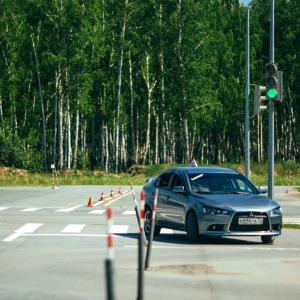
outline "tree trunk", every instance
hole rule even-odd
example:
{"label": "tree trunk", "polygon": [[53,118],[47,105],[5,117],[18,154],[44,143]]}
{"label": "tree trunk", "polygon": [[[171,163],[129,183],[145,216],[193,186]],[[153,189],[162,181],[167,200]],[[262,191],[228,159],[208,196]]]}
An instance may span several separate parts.
{"label": "tree trunk", "polygon": [[64,160],[64,155],[63,144],[64,140],[63,129],[63,104],[62,85],[61,81],[60,64],[58,67],[58,92],[57,90],[58,98],[58,130],[59,134],[58,135],[58,167],[59,169],[63,169],[65,167]]}
{"label": "tree trunk", "polygon": [[[154,88],[156,84],[156,80],[153,80],[152,84],[151,82],[150,84],[150,71],[149,66],[150,60],[150,56],[148,52],[146,52],[146,57],[145,68],[142,67],[142,74],[146,84],[147,88],[147,120],[146,137],[145,148],[142,159],[142,164],[145,164],[147,155],[150,155],[151,151],[150,150],[150,142],[151,112],[151,96]],[[148,163],[151,164],[150,160]]]}
{"label": "tree trunk", "polygon": [[[36,67],[38,83],[39,92],[41,113],[42,121],[42,152],[44,167],[44,171],[47,172],[47,159],[46,130],[46,125],[44,107],[42,89],[40,77],[39,64],[37,52],[37,47],[35,44],[33,30],[31,27],[31,36],[32,44],[34,52]],[[39,34],[37,37],[37,42],[39,42]],[[39,23],[38,30],[39,31],[40,29],[40,25]]]}

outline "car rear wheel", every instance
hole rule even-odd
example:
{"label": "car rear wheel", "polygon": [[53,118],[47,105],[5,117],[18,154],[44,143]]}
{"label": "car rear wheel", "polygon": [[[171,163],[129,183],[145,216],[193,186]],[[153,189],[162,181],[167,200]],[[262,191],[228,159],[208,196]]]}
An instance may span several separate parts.
{"label": "car rear wheel", "polygon": [[263,244],[273,244],[274,240],[275,240],[275,236],[261,236],[261,240]]}
{"label": "car rear wheel", "polygon": [[[144,230],[146,235],[149,236],[150,234],[151,227],[152,221],[152,211],[150,207],[147,207],[145,211],[145,215]],[[155,225],[154,230],[154,236],[159,236],[161,229],[162,228]]]}
{"label": "car rear wheel", "polygon": [[198,227],[198,222],[197,217],[195,213],[196,212],[193,212],[189,213],[187,221],[187,233],[190,240],[194,243],[199,243],[200,241],[200,237]]}

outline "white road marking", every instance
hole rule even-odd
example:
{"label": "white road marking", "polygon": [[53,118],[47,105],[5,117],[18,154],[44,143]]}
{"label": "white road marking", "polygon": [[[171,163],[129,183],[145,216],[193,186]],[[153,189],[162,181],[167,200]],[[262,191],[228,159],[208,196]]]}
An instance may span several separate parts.
{"label": "white road marking", "polygon": [[131,211],[126,211],[121,214],[128,215],[132,215],[136,214],[134,210],[129,210]]}
{"label": "white road marking", "polygon": [[102,214],[107,210],[93,210],[87,213],[94,214]]}
{"label": "white road marking", "polygon": [[33,212],[41,209],[43,208],[29,208],[25,209],[21,210],[21,211],[26,212]]}
{"label": "white road marking", "polygon": [[161,233],[165,233],[170,234],[171,233],[172,235],[173,231],[172,229],[162,228],[160,232]]}
{"label": "white road marking", "polygon": [[0,207],[0,211],[7,209],[7,207]]}
{"label": "white road marking", "polygon": [[76,206],[64,209],[55,210],[55,212],[69,212],[75,210],[75,209],[83,206],[84,205],[80,205]]}
{"label": "white road marking", "polygon": [[70,224],[64,228],[61,232],[64,233],[80,233],[82,229],[87,225],[84,224]]}
{"label": "white road marking", "polygon": [[113,225],[112,228],[112,233],[127,233],[128,231],[129,225]]}
{"label": "white road marking", "polygon": [[8,242],[16,239],[20,236],[27,233],[32,233],[38,228],[44,224],[38,223],[28,223],[26,224],[15,231],[16,232],[7,238],[2,241]]}

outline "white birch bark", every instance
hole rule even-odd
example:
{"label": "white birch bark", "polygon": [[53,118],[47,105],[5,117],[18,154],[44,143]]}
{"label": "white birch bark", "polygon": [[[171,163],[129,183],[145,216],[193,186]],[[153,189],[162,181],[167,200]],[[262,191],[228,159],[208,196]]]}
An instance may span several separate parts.
{"label": "white birch bark", "polygon": [[[38,82],[39,93],[42,122],[42,150],[43,158],[44,170],[46,173],[48,168],[47,163],[47,158],[46,137],[46,124],[44,108],[43,97],[40,76],[39,64],[37,52],[37,46],[35,43],[34,36],[32,28],[31,29],[31,35],[30,33],[33,48],[34,52],[36,67]],[[37,40],[37,44],[39,41],[39,33],[36,38]],[[40,23],[38,26],[38,34],[40,30]]]}

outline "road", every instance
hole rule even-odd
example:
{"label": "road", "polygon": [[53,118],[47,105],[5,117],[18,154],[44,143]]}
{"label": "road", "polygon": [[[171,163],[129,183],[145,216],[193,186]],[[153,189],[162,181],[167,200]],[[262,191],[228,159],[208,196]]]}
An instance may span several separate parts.
{"label": "road", "polygon": [[[108,205],[114,208],[114,262],[114,290],[116,299],[137,299],[138,279],[137,261],[138,245],[137,234],[139,230],[134,212],[134,202],[129,186],[122,188],[123,195],[118,195],[119,186],[80,186],[64,187],[56,189],[45,187],[26,188],[22,187],[0,188],[0,298],[5,300],[14,299],[106,299],[105,276],[104,262],[107,256],[107,224],[105,212]],[[153,243],[149,270],[144,272],[144,299],[252,299],[299,299],[300,289],[300,230],[285,230],[282,235],[276,238],[274,245],[262,245],[259,237],[208,239],[197,245],[191,244],[185,233],[165,230]],[[283,208],[285,220],[298,221],[300,214],[300,198],[295,189],[275,188],[275,198]],[[135,187],[138,201],[141,187]],[[99,201],[103,191],[106,201]],[[93,207],[87,207],[90,198]],[[114,198],[109,197],[112,189],[114,193]]]}

